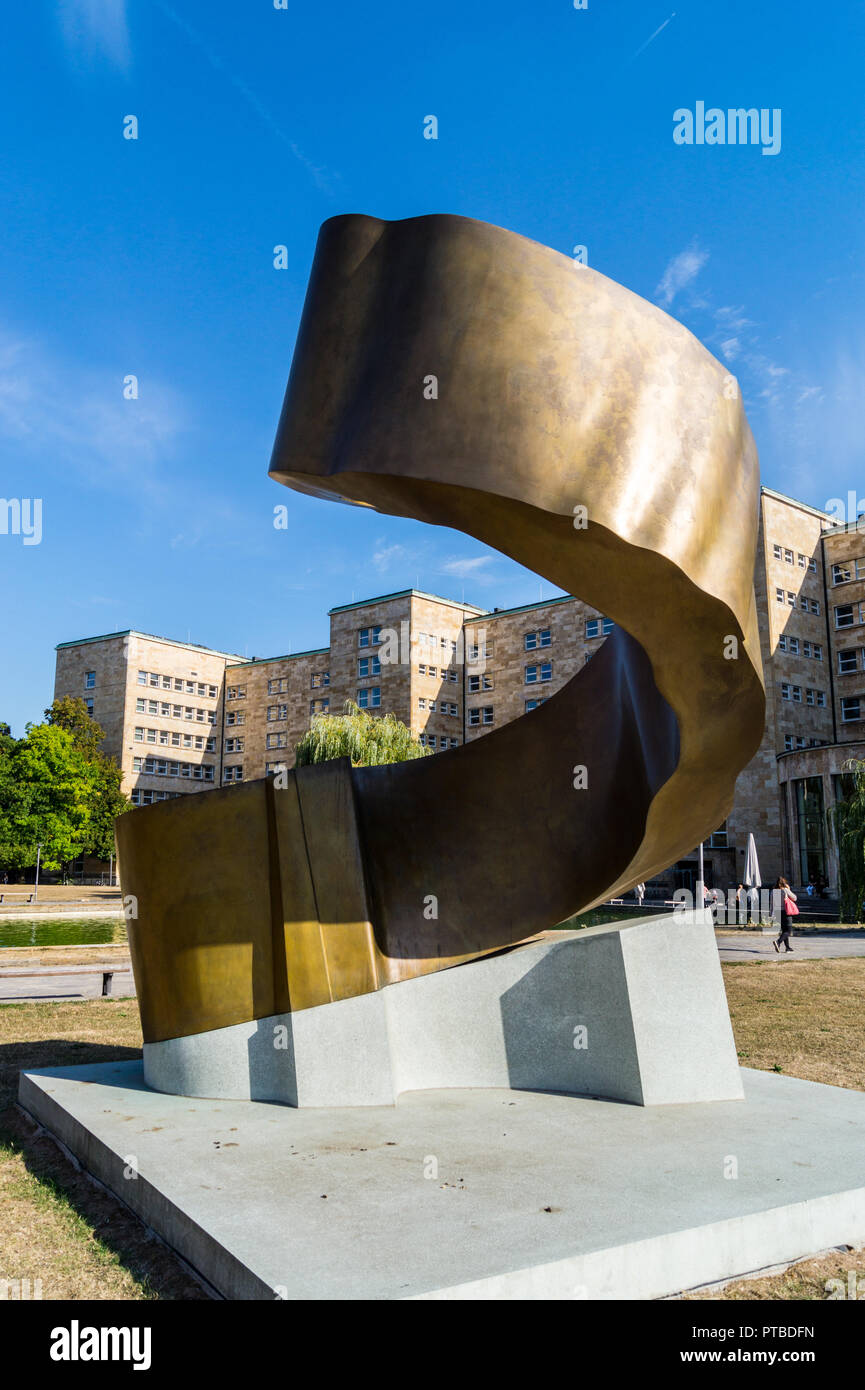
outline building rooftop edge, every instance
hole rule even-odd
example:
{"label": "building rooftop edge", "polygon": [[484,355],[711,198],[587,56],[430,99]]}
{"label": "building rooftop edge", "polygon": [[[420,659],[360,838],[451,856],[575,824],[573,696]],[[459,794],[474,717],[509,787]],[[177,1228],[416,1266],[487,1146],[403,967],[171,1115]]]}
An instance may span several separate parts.
{"label": "building rooftop edge", "polygon": [[295,659],[306,656],[319,655],[330,655],[330,647],[312,649],[270,657],[246,659],[227,663],[226,669],[237,669],[247,666],[272,663],[278,661]]}
{"label": "building rooftop edge", "polygon": [[478,621],[481,616],[493,619],[508,615],[570,602],[577,602],[576,596],[570,595],[564,595],[549,599],[535,601],[529,604],[519,605],[509,608],[492,610],[467,620],[469,622]]}
{"label": "building rooftop edge", "polygon": [[374,604],[402,597],[414,596],[451,606],[480,615],[489,611],[478,606],[433,594],[413,588],[409,588],[350,603],[336,606],[328,610],[328,615],[353,609],[370,606]]}
{"label": "building rooftop edge", "polygon": [[148,640],[199,652],[232,658],[236,661],[243,661],[239,654],[211,648],[197,643],[185,642],[133,629],[127,629],[80,639],[76,639],[56,644],[55,651],[76,646],[117,638],[132,636],[142,637]]}

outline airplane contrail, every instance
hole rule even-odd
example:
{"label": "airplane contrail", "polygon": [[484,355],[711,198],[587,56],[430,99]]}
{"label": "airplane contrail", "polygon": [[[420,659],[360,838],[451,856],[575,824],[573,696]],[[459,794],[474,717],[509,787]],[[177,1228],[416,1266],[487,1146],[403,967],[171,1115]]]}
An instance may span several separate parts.
{"label": "airplane contrail", "polygon": [[641,54],[662,31],[670,23],[672,19],[676,17],[676,12],[673,12],[653,33],[646,41],[632,56],[632,60]]}

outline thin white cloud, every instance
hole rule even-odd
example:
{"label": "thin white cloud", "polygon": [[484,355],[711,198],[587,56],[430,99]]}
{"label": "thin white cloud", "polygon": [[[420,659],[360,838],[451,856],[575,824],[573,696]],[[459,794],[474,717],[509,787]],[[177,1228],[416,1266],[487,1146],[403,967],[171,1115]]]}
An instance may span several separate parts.
{"label": "thin white cloud", "polygon": [[484,568],[494,562],[495,556],[480,556],[463,558],[454,557],[443,562],[439,567],[440,573],[459,578],[478,577]]}
{"label": "thin white cloud", "polygon": [[740,340],[735,337],[721,341],[720,347],[723,354],[727,360],[732,361],[739,355],[741,348]]}
{"label": "thin white cloud", "polygon": [[655,291],[655,296],[664,307],[671,306],[676,296],[687,286],[693,282],[709,258],[709,253],[701,250],[695,244],[681,252],[669,262]]}
{"label": "thin white cloud", "polygon": [[91,62],[98,56],[106,59],[122,70],[127,72],[131,61],[131,55],[126,0],[59,0],[59,20],[67,51],[73,59]]}
{"label": "thin white cloud", "polygon": [[171,451],[187,425],[186,412],[175,390],[150,378],[141,382],[139,400],[124,400],[122,374],[82,366],[47,353],[38,341],[0,328],[0,438],[9,442],[20,455],[42,466],[69,469],[90,485],[113,489],[131,489],[150,505],[171,505],[176,493],[170,470]]}
{"label": "thin white cloud", "polygon": [[406,546],[398,543],[387,544],[383,540],[379,540],[376,544],[372,557],[372,564],[378,573],[386,573],[396,565],[405,564],[411,559],[416,557],[411,554]]}

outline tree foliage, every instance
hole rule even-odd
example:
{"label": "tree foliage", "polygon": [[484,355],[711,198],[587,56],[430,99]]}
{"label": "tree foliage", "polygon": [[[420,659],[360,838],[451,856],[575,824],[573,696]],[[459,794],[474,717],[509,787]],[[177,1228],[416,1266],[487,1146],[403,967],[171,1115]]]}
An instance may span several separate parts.
{"label": "tree foliage", "polygon": [[839,862],[841,921],[861,922],[865,897],[865,761],[852,758],[844,762],[841,769],[846,775],[846,794],[827,810],[827,817],[836,839]]}
{"label": "tree foliage", "polygon": [[376,716],[350,702],[346,702],[344,715],[320,715],[315,717],[310,728],[296,747],[296,766],[303,766],[348,756],[354,766],[367,766],[396,763],[425,756],[430,752],[416,740],[407,726],[392,715]]}
{"label": "tree foliage", "polygon": [[47,870],[57,870],[84,853],[107,859],[114,849],[113,820],[132,806],[121,790],[122,774],[115,761],[98,749],[104,737],[102,729],[91,720],[83,701],[66,698],[55,702],[46,713],[46,723],[28,726],[24,739],[14,739],[5,725],[0,725],[0,864],[7,868],[22,869],[34,866],[41,845],[41,862]]}

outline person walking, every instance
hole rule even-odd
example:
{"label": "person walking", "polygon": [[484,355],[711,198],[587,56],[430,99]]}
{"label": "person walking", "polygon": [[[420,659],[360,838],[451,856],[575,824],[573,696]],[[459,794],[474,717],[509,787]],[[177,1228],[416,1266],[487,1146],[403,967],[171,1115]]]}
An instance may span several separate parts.
{"label": "person walking", "polygon": [[642,882],[635,885],[635,889],[634,890],[638,906],[642,908],[644,901],[646,889],[645,883]]}
{"label": "person walking", "polygon": [[781,930],[778,938],[773,941],[774,949],[778,954],[782,943],[788,953],[792,951],[790,940],[792,918],[799,913],[796,897],[785,878],[779,877],[774,888],[782,893],[781,912]]}

